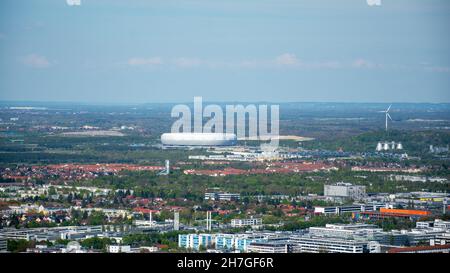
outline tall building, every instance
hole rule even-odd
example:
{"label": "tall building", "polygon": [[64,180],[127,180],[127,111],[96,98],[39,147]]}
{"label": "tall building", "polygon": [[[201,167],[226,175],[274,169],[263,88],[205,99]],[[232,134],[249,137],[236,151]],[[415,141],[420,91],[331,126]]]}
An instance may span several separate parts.
{"label": "tall building", "polygon": [[179,230],[179,213],[180,212],[176,211],[174,213],[174,225],[173,227],[175,231]]}
{"label": "tall building", "polygon": [[169,160],[165,160],[165,165],[164,169],[160,172],[159,171],[158,175],[169,175],[170,173],[170,162]]}

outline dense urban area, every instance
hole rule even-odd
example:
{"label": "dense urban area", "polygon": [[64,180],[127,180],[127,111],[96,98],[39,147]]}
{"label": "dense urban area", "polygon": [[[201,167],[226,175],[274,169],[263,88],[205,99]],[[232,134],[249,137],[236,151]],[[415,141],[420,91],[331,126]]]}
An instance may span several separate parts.
{"label": "dense urban area", "polygon": [[324,253],[334,252],[355,253],[450,253],[449,180],[450,104],[394,104],[389,112],[393,119],[388,121],[385,104],[295,103],[280,104],[280,148],[275,151],[261,150],[258,140],[239,140],[234,145],[216,146],[212,145],[172,147],[161,142],[161,135],[169,131],[174,120],[170,116],[172,104],[119,105],[27,104],[2,102],[0,109],[0,252],[56,253],[135,252],[242,252],[275,253],[303,252]]}

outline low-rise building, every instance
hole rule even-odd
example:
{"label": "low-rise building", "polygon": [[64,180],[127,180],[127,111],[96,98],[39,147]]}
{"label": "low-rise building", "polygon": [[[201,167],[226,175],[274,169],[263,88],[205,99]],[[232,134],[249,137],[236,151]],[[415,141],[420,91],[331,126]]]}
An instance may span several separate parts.
{"label": "low-rise building", "polygon": [[286,242],[280,241],[267,241],[263,242],[251,242],[247,249],[247,252],[262,253],[287,253],[291,252],[291,244],[285,241]]}
{"label": "low-rise building", "polygon": [[359,241],[351,239],[345,239],[330,237],[316,237],[308,235],[304,235],[302,236],[292,236],[290,240],[292,244],[293,252],[300,253],[359,253],[368,252],[368,247],[367,249],[368,241]]}
{"label": "low-rise building", "polygon": [[216,234],[214,240],[215,244],[215,248],[218,249],[236,250],[242,252],[246,252],[248,251],[248,247],[250,243],[255,242],[262,241],[264,237],[262,236],[255,235],[251,234]]}
{"label": "low-rise building", "polygon": [[110,253],[129,253],[131,252],[131,248],[130,245],[108,245],[107,250]]}
{"label": "low-rise building", "polygon": [[181,248],[199,250],[201,246],[207,248],[211,246],[213,242],[213,236],[210,234],[179,234],[178,239],[178,246]]}
{"label": "low-rise building", "polygon": [[262,219],[260,218],[256,218],[250,217],[252,218],[240,219],[232,219],[231,222],[231,226],[239,228],[239,227],[252,226],[258,226],[262,225]]}
{"label": "low-rise building", "polygon": [[334,214],[339,215],[343,213],[347,213],[368,212],[372,212],[377,211],[381,208],[387,207],[388,205],[384,203],[375,203],[371,204],[357,204],[342,206],[318,207],[320,206],[314,207],[314,213],[319,214]]}
{"label": "low-rise building", "polygon": [[366,186],[354,185],[347,183],[340,182],[333,185],[324,185],[324,195],[327,197],[347,198],[357,200],[364,198],[366,195]]}
{"label": "low-rise building", "polygon": [[409,247],[395,248],[388,250],[388,253],[450,253],[450,245],[437,245],[433,246],[425,246]]}
{"label": "low-rise building", "polygon": [[236,193],[231,193],[213,192],[206,192],[204,198],[205,200],[220,201],[235,201],[240,200],[240,194]]}
{"label": "low-rise building", "polygon": [[7,238],[1,237],[0,235],[0,252],[6,252],[7,250]]}

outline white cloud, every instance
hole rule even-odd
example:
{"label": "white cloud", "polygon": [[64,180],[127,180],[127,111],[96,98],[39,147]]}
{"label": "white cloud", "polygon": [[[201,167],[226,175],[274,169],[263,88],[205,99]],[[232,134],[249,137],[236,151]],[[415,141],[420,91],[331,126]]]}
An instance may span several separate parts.
{"label": "white cloud", "polygon": [[366,0],[367,4],[370,6],[381,6],[382,2],[381,4],[381,0]]}
{"label": "white cloud", "polygon": [[81,0],[66,0],[67,5],[72,6],[80,6],[81,4]]}
{"label": "white cloud", "polygon": [[448,73],[450,72],[450,68],[449,67],[439,66],[428,66],[430,67],[425,67],[425,70],[433,72],[444,73]]}
{"label": "white cloud", "polygon": [[178,58],[174,60],[175,65],[179,67],[195,67],[200,65],[205,62],[197,58],[189,58],[181,57],[183,58]]}
{"label": "white cloud", "polygon": [[[353,60],[342,61],[332,60],[315,60],[308,61],[302,60],[292,53],[285,53],[275,57],[262,59],[221,60],[184,57],[175,57],[164,63],[161,57],[143,58],[136,57],[129,59],[127,64],[131,66],[160,66],[164,65],[175,68],[182,68],[186,69],[199,67],[213,69],[275,69],[279,68],[309,70],[325,70],[348,69],[377,69],[400,70],[409,70],[426,69],[427,71],[448,73],[450,68],[443,66],[433,66],[429,64],[421,64],[421,66],[417,66],[393,64],[385,64],[374,62],[364,58],[360,58]],[[45,66],[44,61],[41,66]],[[36,56],[33,60],[38,58]]]}
{"label": "white cloud", "polygon": [[286,53],[276,57],[275,62],[276,64],[281,65],[296,65],[300,64],[300,60],[298,59],[297,59],[296,55],[288,53]]}
{"label": "white cloud", "polygon": [[44,56],[36,54],[29,54],[31,55],[24,56],[21,60],[22,63],[30,67],[37,68],[46,68],[50,66],[51,66],[51,62]]}
{"label": "white cloud", "polygon": [[356,68],[364,68],[368,69],[375,68],[381,68],[382,66],[381,64],[377,64],[365,59],[363,59],[359,58],[361,59],[356,59],[352,64],[353,67]]}
{"label": "white cloud", "polygon": [[128,60],[128,65],[133,66],[149,66],[160,65],[164,63],[160,57],[154,57],[152,58],[132,58]]}

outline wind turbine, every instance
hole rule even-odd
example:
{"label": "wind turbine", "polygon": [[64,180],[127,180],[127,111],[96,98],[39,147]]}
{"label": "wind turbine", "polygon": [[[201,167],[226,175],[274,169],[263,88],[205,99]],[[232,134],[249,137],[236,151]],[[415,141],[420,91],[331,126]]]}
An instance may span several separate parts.
{"label": "wind turbine", "polygon": [[388,131],[388,117],[392,122],[392,119],[390,115],[389,114],[390,109],[392,105],[392,103],[385,111],[381,111],[379,112],[385,113],[385,130]]}

